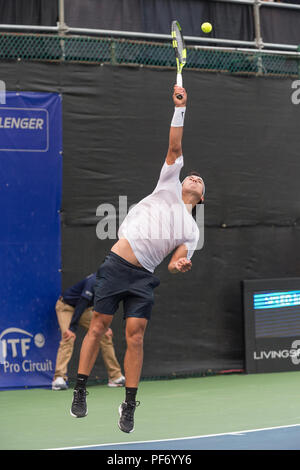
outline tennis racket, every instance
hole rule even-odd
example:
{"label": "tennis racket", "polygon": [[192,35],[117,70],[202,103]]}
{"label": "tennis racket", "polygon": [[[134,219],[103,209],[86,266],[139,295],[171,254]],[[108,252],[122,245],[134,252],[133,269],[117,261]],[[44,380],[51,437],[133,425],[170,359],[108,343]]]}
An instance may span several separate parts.
{"label": "tennis racket", "polygon": [[[186,63],[187,52],[186,49],[180,25],[177,21],[173,21],[171,27],[172,44],[175,52],[177,67],[177,75],[176,84],[181,87],[183,86],[182,73],[183,68]],[[183,99],[183,96],[179,94],[175,96],[179,99]]]}

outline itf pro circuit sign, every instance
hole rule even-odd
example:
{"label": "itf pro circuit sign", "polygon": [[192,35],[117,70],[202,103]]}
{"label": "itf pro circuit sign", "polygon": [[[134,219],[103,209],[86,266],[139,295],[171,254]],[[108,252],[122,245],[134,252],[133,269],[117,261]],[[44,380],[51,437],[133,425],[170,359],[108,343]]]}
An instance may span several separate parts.
{"label": "itf pro circuit sign", "polygon": [[274,372],[300,370],[300,278],[288,278],[286,279],[277,279],[244,281],[244,303],[246,358],[246,372]]}
{"label": "itf pro circuit sign", "polygon": [[2,220],[0,235],[0,389],[31,387],[50,386],[53,378],[57,351],[59,341],[58,326],[55,311],[55,304],[61,290],[60,267],[60,223],[62,152],[62,135],[61,96],[55,93],[25,93],[6,92],[5,103],[0,103],[0,209]]}
{"label": "itf pro circuit sign", "polygon": [[[24,375],[33,374],[35,375],[53,371],[53,361],[43,354],[42,350],[45,346],[46,340],[44,335],[40,333],[34,335],[28,331],[12,327],[2,331],[0,338],[0,344],[1,348],[0,357],[0,363],[2,363],[4,375],[6,374],[12,376],[17,374]],[[31,380],[28,380],[27,385],[31,385]]]}

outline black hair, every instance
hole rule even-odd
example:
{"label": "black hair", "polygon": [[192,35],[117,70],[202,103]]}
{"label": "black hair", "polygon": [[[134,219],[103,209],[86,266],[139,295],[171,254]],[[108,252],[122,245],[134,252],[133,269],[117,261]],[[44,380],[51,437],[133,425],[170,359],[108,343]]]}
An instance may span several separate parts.
{"label": "black hair", "polygon": [[191,171],[188,175],[188,176],[192,176],[193,175],[197,176],[201,178],[201,175],[196,171]]}

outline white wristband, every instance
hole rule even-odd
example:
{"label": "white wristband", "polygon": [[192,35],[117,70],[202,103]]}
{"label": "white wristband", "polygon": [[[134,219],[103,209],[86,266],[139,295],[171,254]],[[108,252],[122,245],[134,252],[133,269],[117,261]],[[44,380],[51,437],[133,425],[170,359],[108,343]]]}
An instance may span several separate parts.
{"label": "white wristband", "polygon": [[186,109],[186,107],[175,107],[174,113],[173,116],[171,123],[171,127],[183,127],[184,125],[184,121]]}

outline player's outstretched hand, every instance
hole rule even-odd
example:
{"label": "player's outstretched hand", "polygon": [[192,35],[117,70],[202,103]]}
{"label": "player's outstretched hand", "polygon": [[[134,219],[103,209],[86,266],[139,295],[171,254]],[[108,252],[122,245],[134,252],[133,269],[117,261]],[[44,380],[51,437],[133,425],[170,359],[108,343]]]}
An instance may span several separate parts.
{"label": "player's outstretched hand", "polygon": [[[176,85],[174,85],[173,100],[175,106],[186,106],[187,100],[187,94],[185,89]],[[182,96],[182,99],[178,99],[177,96],[178,94]]]}
{"label": "player's outstretched hand", "polygon": [[190,270],[192,266],[192,262],[186,258],[182,257],[184,258],[179,258],[175,264],[175,268],[179,271],[182,272],[186,272]]}

